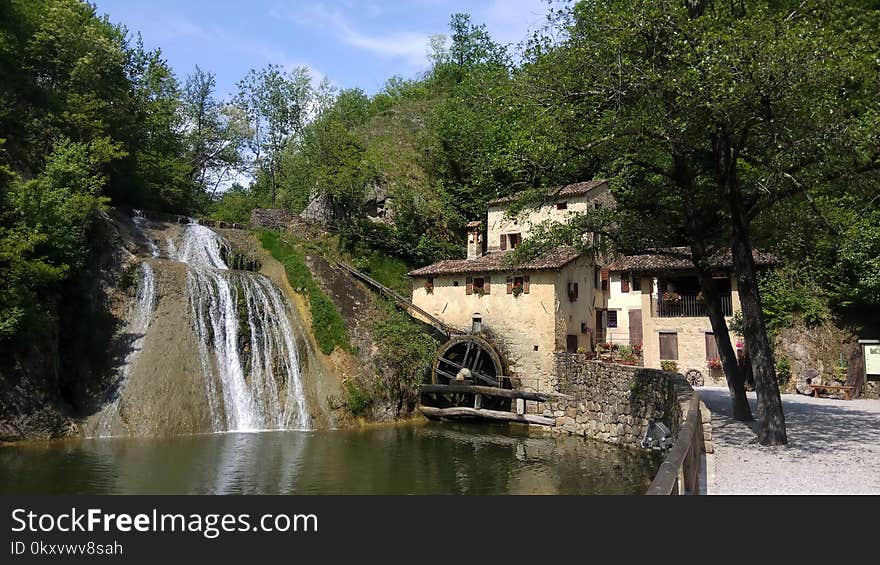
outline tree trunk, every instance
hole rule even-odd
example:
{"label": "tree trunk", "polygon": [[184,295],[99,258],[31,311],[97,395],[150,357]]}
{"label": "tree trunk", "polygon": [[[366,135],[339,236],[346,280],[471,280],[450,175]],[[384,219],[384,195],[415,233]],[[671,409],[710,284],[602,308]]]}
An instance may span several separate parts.
{"label": "tree trunk", "polygon": [[[717,347],[724,371],[731,398],[734,419],[740,421],[752,421],[753,418],[746,394],[744,376],[738,364],[736,354],[731,342],[729,332],[722,308],[721,301],[715,282],[709,272],[702,268],[698,268],[698,278]],[[697,262],[697,254],[694,250],[694,261]]]}
{"label": "tree trunk", "polygon": [[758,442],[763,445],[781,445],[787,443],[787,438],[784,414],[776,375],[772,348],[765,327],[759,293],[753,256],[748,231],[736,195],[731,195],[733,225],[732,250],[742,311],[745,344],[753,371],[758,402],[758,415],[759,419]]}
{"label": "tree trunk", "polygon": [[731,226],[731,248],[742,312],[746,352],[750,360],[756,389],[758,418],[759,422],[757,440],[762,445],[781,445],[787,443],[787,438],[783,408],[776,376],[773,354],[764,322],[748,225],[739,185],[737,167],[738,155],[731,142],[730,134],[722,129],[714,141],[714,146],[719,186],[728,206]]}

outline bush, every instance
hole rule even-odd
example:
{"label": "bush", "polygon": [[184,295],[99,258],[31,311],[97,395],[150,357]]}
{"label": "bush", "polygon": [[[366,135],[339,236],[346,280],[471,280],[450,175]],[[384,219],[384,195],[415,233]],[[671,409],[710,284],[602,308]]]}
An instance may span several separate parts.
{"label": "bush", "polygon": [[385,302],[383,315],[377,317],[373,324],[373,331],[379,350],[379,362],[391,368],[391,373],[383,382],[385,396],[398,404],[398,408],[413,405],[417,399],[419,386],[423,381],[433,362],[437,342],[406,314],[400,311],[391,302]]}
{"label": "bush", "polygon": [[349,412],[355,416],[360,416],[364,415],[367,409],[372,402],[372,397],[365,391],[356,384],[351,382],[345,382],[346,396],[346,405]]}
{"label": "bush", "polygon": [[776,364],[776,370],[777,378],[780,388],[783,389],[787,387],[791,377],[791,367],[790,360],[784,355],[779,358]]}
{"label": "bush", "polygon": [[661,368],[663,371],[674,372],[678,372],[677,362],[668,360],[662,360],[661,363]]}

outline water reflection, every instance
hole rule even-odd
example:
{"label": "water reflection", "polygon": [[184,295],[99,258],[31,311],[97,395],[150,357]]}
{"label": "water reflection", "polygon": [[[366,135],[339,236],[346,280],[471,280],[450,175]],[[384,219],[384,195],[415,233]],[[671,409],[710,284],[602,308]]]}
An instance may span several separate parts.
{"label": "water reflection", "polygon": [[237,433],[154,439],[121,438],[20,445],[0,449],[0,493],[80,493],[309,494],[641,494],[647,487],[659,461],[648,454],[569,437],[553,438],[520,436],[507,427],[433,424],[336,431]]}

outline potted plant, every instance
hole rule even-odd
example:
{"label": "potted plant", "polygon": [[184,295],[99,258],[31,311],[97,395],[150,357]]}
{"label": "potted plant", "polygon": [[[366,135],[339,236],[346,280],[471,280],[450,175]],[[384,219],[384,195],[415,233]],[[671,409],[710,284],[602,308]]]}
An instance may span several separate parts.
{"label": "potted plant", "polygon": [[673,291],[667,291],[663,293],[662,298],[665,302],[672,304],[676,304],[681,302],[681,296],[677,293]]}
{"label": "potted plant", "polygon": [[672,373],[678,372],[677,362],[670,360],[661,360],[661,370],[669,372],[674,372]]}
{"label": "potted plant", "polygon": [[709,359],[707,363],[709,368],[714,371],[720,370],[722,367],[722,363],[720,358],[714,357]]}
{"label": "potted plant", "polygon": [[512,288],[512,293],[514,297],[515,298],[516,298],[523,294],[524,290],[524,285],[520,283],[515,283]]}

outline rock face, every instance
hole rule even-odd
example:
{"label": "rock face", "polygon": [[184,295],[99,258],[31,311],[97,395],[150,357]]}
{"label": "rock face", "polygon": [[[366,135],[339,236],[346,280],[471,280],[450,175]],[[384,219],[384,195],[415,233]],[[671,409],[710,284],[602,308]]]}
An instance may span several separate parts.
{"label": "rock face", "polygon": [[584,436],[610,443],[635,447],[639,445],[651,420],[664,423],[676,436],[681,425],[685,409],[693,391],[681,375],[663,371],[594,361],[581,354],[556,353],[556,374],[558,390],[573,399],[554,400],[545,404],[544,416],[557,419],[554,431]]}
{"label": "rock face", "polygon": [[333,212],[329,200],[326,196],[318,194],[312,197],[304,210],[299,214],[303,220],[321,225],[327,225],[333,222]]}
{"label": "rock face", "polygon": [[364,199],[364,204],[367,217],[374,222],[390,224],[394,224],[394,218],[393,199],[384,188],[378,185],[375,185],[366,191]]}

